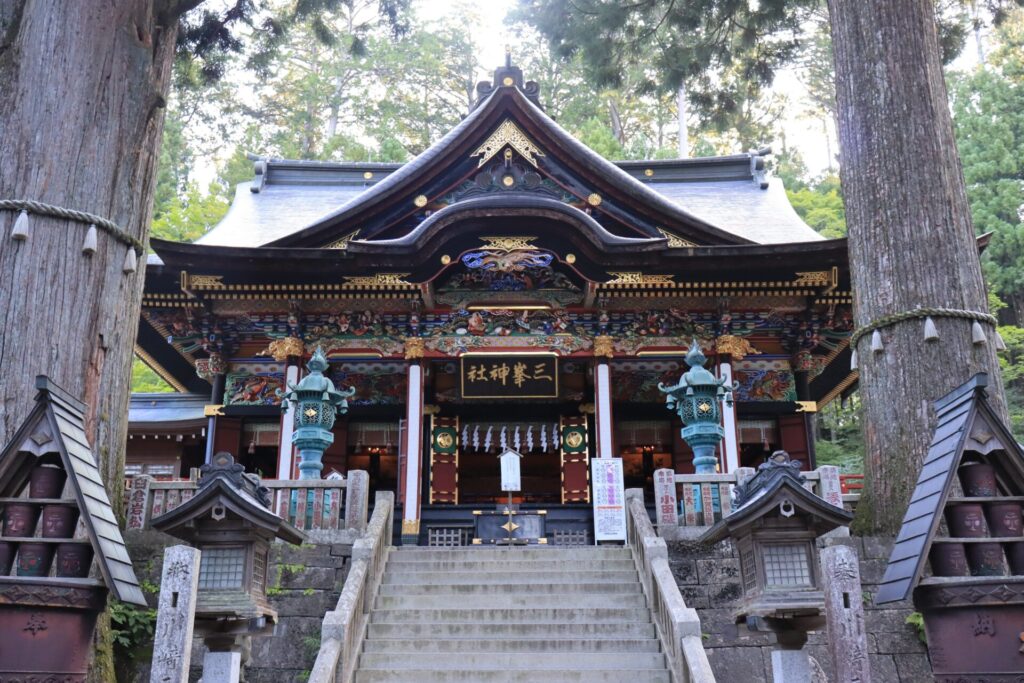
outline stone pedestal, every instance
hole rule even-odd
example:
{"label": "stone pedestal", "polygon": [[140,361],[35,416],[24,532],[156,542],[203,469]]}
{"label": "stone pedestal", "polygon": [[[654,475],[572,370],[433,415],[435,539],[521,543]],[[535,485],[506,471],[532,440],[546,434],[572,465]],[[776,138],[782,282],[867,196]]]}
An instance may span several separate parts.
{"label": "stone pedestal", "polygon": [[808,654],[806,650],[776,649],[771,652],[773,683],[811,683],[811,668]]}
{"label": "stone pedestal", "polygon": [[203,683],[240,683],[241,653],[236,651],[208,651],[204,658],[202,679]]}
{"label": "stone pedestal", "polygon": [[201,552],[196,548],[180,545],[165,549],[158,605],[150,683],[187,683],[190,663]]}

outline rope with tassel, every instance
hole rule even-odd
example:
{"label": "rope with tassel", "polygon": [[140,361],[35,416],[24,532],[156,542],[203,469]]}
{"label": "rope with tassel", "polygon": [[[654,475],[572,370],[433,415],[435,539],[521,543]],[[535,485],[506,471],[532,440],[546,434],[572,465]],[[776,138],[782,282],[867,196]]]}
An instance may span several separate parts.
{"label": "rope with tassel", "polygon": [[[884,350],[880,333],[881,329],[908,320],[925,319],[924,337],[925,341],[936,341],[940,338],[932,318],[952,318],[972,321],[972,340],[975,345],[988,342],[980,323],[997,328],[999,320],[991,314],[968,310],[931,307],[926,307],[884,316],[856,329],[850,337],[850,347],[852,351],[851,369],[857,369],[857,344],[866,334],[871,334],[871,350],[877,354]],[[996,329],[996,350],[1006,349]]]}
{"label": "rope with tassel", "polygon": [[100,216],[81,211],[69,209],[31,200],[0,200],[0,209],[20,212],[11,230],[11,239],[18,241],[25,241],[29,235],[29,214],[41,215],[84,223],[89,226],[82,248],[83,254],[90,256],[97,251],[97,229],[102,230],[112,237],[128,246],[122,271],[126,273],[135,272],[137,264],[137,259],[145,253],[145,247],[141,241],[126,232],[113,222]]}

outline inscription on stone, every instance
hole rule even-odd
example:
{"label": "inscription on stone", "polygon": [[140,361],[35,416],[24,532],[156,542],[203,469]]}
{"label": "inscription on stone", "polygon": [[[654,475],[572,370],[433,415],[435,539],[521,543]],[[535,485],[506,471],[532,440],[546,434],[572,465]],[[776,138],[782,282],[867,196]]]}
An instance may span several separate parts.
{"label": "inscription on stone", "polygon": [[165,552],[158,604],[150,683],[187,683],[192,645],[193,629],[201,553],[198,549],[180,545],[167,548]]}
{"label": "inscription on stone", "polygon": [[826,610],[827,630],[830,650],[835,668],[835,682],[840,683],[867,683],[871,681],[858,560],[856,552],[850,546],[838,545],[821,550],[821,566]]}

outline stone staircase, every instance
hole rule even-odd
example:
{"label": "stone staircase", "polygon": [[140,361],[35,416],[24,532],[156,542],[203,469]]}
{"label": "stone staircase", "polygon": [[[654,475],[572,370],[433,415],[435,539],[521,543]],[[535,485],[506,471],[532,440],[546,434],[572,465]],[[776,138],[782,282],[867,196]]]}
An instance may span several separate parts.
{"label": "stone staircase", "polygon": [[629,549],[619,547],[521,548],[404,548],[392,550],[370,618],[355,677],[356,683],[494,683],[498,682],[563,683],[670,683],[670,675]]}

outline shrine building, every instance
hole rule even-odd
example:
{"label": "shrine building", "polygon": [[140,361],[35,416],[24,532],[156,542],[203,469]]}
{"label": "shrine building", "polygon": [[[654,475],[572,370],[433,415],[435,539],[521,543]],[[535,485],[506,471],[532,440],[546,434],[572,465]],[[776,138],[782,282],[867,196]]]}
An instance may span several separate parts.
{"label": "shrine building", "polygon": [[225,219],[193,244],[152,239],[136,353],[180,393],[133,396],[126,473],[180,479],[222,450],[267,479],[296,479],[291,413],[282,412],[281,395],[301,378],[310,355],[319,347],[327,357],[334,386],[355,389],[323,460],[326,478],[365,469],[372,490],[395,490],[404,536],[425,538],[425,526],[464,523],[476,510],[502,502],[497,455],[508,447],[523,454],[520,507],[548,510],[549,528],[587,524],[590,508],[589,458],[623,457],[626,487],[650,488],[656,468],[692,473],[692,454],[658,384],[676,384],[691,340],[700,340],[710,370],[737,386],[723,413],[724,439],[717,453],[721,472],[759,464],[773,450],[784,449],[806,469],[814,468],[813,412],[852,389],[857,373],[850,370],[851,298],[846,240],[825,240],[796,215],[780,182],[766,171],[766,151],[707,158],[610,162],[583,145],[545,113],[537,85],[508,63],[478,87],[476,105],[457,127],[406,164],[256,160],[254,180],[240,185]]}

